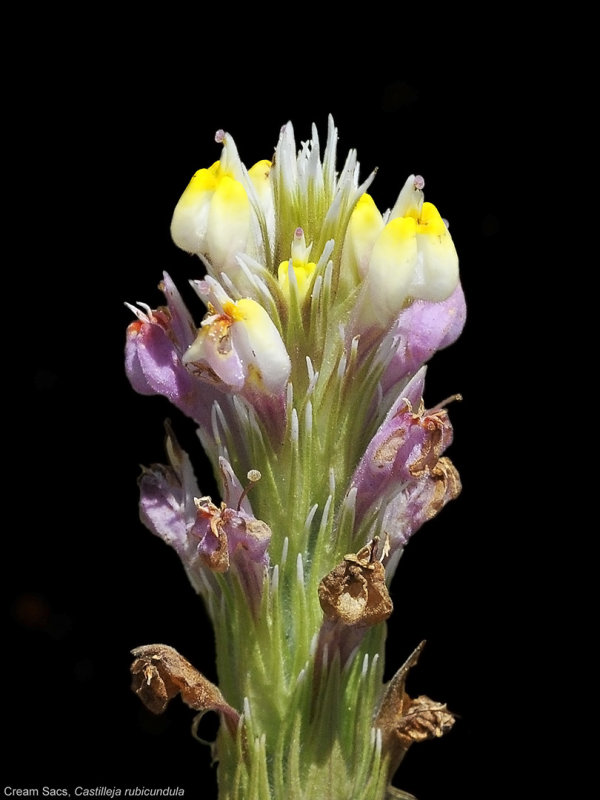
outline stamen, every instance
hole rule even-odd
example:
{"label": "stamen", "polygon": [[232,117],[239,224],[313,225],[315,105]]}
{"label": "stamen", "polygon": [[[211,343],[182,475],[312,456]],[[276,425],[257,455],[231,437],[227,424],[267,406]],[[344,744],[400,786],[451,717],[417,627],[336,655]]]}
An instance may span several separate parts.
{"label": "stamen", "polygon": [[450,403],[454,401],[462,401],[463,398],[461,394],[455,394],[448,397],[444,400],[437,404],[433,408],[428,410],[426,414],[431,414],[435,413],[443,408]]}
{"label": "stamen", "polygon": [[237,506],[237,512],[239,512],[243,501],[252,487],[260,480],[262,476],[259,470],[251,469],[247,474],[247,478],[250,482],[244,489],[239,499]]}

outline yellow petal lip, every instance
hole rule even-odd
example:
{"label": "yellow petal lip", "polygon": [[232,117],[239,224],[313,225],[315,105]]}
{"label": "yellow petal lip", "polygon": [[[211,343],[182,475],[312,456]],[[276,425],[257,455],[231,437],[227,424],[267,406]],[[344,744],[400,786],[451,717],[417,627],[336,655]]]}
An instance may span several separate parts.
{"label": "yellow petal lip", "polygon": [[248,171],[248,173],[253,182],[268,179],[272,165],[271,161],[264,159],[254,164]]}
{"label": "yellow petal lip", "polygon": [[377,208],[376,204],[372,196],[366,192],[361,195],[356,204],[353,211],[353,215],[355,214],[358,216],[376,214]]}
{"label": "yellow petal lip", "polygon": [[195,200],[197,194],[214,191],[219,181],[220,175],[220,162],[216,161],[211,167],[198,170],[192,177],[183,194],[181,199]]}
{"label": "yellow petal lip", "polygon": [[437,235],[437,236],[447,234],[447,227],[438,210],[432,203],[424,202],[418,221],[418,234]]}
{"label": "yellow petal lip", "polygon": [[215,189],[215,194],[213,202],[221,203],[227,207],[229,213],[235,212],[235,206],[243,208],[248,204],[248,200],[246,192],[241,183],[230,176],[225,175],[220,178]]}
{"label": "yellow petal lip", "polygon": [[380,236],[391,243],[396,242],[402,242],[414,238],[418,229],[418,222],[412,217],[399,217],[388,222]]}

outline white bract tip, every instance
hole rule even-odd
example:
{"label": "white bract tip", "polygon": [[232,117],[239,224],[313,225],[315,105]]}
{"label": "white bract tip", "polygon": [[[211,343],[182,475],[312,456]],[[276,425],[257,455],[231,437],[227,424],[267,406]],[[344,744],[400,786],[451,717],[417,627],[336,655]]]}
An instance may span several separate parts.
{"label": "white bract tip", "polygon": [[274,565],[271,580],[271,591],[274,595],[278,590],[279,576],[279,565]]}
{"label": "white bract tip", "polygon": [[300,584],[304,585],[304,576],[303,561],[302,554],[298,552],[297,561],[297,579]]}

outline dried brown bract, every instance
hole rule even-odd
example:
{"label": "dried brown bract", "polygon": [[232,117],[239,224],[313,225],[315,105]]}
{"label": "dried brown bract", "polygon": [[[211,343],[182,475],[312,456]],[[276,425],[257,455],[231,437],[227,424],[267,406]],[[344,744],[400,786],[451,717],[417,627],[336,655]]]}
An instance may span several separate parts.
{"label": "dried brown bract", "polygon": [[393,606],[385,581],[385,571],[381,562],[375,559],[378,539],[374,539],[356,554],[347,554],[342,562],[323,578],[319,586],[319,600],[324,613],[329,619],[338,620],[347,626],[366,627],[374,625],[385,620],[392,614]]}
{"label": "dried brown bract", "polygon": [[136,658],[131,666],[132,680],[132,688],[149,710],[156,714],[162,713],[170,700],[178,694],[187,705],[200,712],[213,711],[223,715],[231,731],[236,729],[240,715],[225,700],[219,689],[205,677],[172,647],[162,644],[152,644],[139,647],[131,651]]}

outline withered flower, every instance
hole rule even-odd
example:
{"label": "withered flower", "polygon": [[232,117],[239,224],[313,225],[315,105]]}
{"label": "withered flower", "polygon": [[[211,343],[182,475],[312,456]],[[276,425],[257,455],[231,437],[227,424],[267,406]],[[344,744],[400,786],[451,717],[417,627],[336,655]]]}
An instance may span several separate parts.
{"label": "withered flower", "polygon": [[390,770],[389,775],[391,779],[411,745],[417,742],[440,737],[452,728],[455,720],[454,716],[444,704],[436,702],[423,695],[413,699],[407,694],[405,687],[409,671],[416,664],[425,644],[423,640],[396,673],[387,686],[375,719],[375,727],[382,731],[382,750],[389,756]]}
{"label": "withered flower", "polygon": [[172,647],[162,644],[151,644],[138,647],[131,651],[135,658],[131,666],[132,680],[132,689],[148,709],[155,714],[163,713],[171,699],[180,694],[182,700],[190,707],[199,712],[213,711],[221,715],[226,721],[231,732],[235,732],[240,716],[225,700],[219,689],[205,677]]}
{"label": "withered flower", "polygon": [[393,606],[385,580],[385,571],[381,562],[375,558],[378,541],[374,539],[356,554],[349,554],[321,580],[319,587],[319,600],[325,616],[332,620],[340,620],[344,625],[362,627],[372,626],[387,619],[393,611]]}

